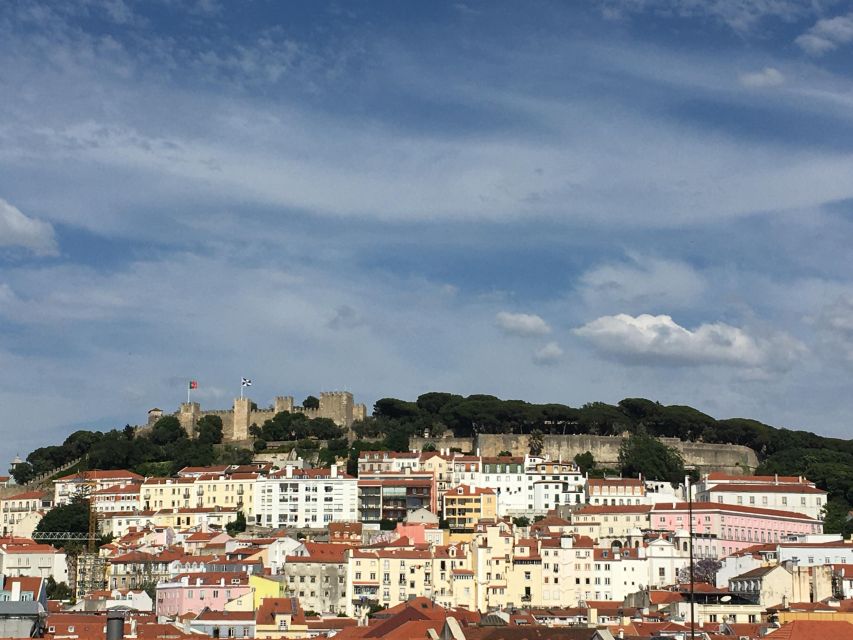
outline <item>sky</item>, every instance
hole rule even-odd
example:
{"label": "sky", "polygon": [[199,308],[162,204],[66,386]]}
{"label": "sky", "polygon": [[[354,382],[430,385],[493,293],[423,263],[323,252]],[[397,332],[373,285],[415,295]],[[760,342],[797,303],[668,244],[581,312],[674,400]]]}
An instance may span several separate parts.
{"label": "sky", "polygon": [[439,390],[572,405],[642,396],[668,404],[689,404],[718,418],[751,417],[771,424],[841,436],[850,434],[853,323],[853,3],[828,0],[596,0],[588,2],[243,1],[89,0],[46,2],[8,0],[0,10],[0,460],[60,441],[73,430],[141,424],[152,406],[176,411],[191,378],[200,381],[194,398],[207,408],[228,408],[246,376],[254,381],[248,395],[264,407],[277,395],[304,396],[326,390],[349,390],[363,403]]}

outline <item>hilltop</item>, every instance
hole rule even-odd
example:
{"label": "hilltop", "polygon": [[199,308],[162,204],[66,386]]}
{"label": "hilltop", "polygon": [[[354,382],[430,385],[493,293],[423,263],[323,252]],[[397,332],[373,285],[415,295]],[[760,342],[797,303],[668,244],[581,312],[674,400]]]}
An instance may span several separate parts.
{"label": "hilltop", "polygon": [[[252,458],[253,453],[265,449],[272,438],[285,450],[312,451],[322,465],[347,457],[351,470],[359,452],[368,449],[408,450],[413,436],[427,437],[426,443],[444,435],[465,439],[484,434],[512,434],[526,436],[532,450],[550,436],[581,434],[604,436],[635,435],[636,445],[646,435],[714,445],[742,445],[754,451],[758,464],[756,474],[804,475],[829,492],[826,520],[827,531],[842,531],[853,502],[853,441],[821,436],[810,432],[778,428],[751,419],[737,418],[718,420],[690,406],[667,405],[641,398],[627,398],[614,405],[596,402],[576,408],[561,404],[535,404],[517,400],[504,400],[488,395],[463,396],[449,393],[427,392],[413,401],[384,397],[374,404],[373,415],[339,427],[326,418],[312,418],[304,412],[280,412],[250,429],[254,451],[223,439],[222,422],[215,416],[202,416],[190,434],[175,416],[163,416],[142,436],[132,427],[109,431],[76,431],[59,446],[43,447],[28,454],[27,463],[12,471],[20,482],[81,457],[90,468],[130,468],[147,475],[166,475],[186,464],[238,463]],[[682,456],[672,447],[657,445],[660,456],[674,456],[675,469]],[[639,470],[623,461],[615,471],[630,473]]]}

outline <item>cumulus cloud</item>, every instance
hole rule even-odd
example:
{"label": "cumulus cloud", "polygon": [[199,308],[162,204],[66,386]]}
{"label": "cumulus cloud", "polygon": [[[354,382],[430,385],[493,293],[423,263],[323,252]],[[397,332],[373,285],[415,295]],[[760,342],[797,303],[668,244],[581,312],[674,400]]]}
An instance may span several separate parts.
{"label": "cumulus cloud", "polygon": [[38,255],[54,255],[56,251],[56,244],[53,227],[49,223],[26,216],[17,208],[0,197],[0,247],[18,247],[26,249]]}
{"label": "cumulus cloud", "polygon": [[689,265],[681,262],[639,255],[631,255],[623,262],[600,265],[582,274],[579,279],[579,290],[586,304],[593,308],[617,307],[624,310],[636,306],[647,308],[652,303],[672,308],[678,308],[695,303],[706,287],[705,279]]}
{"label": "cumulus cloud", "polygon": [[563,350],[558,343],[552,341],[548,343],[541,348],[535,351],[533,355],[533,360],[536,365],[554,365],[561,359],[564,354]]}
{"label": "cumulus cloud", "polygon": [[691,330],[679,325],[668,315],[655,316],[644,314],[635,317],[625,314],[600,317],[574,330],[575,334],[586,340],[596,349],[605,355],[630,364],[663,364],[683,366],[722,365],[751,369],[786,370],[805,353],[805,347],[790,336],[779,334],[768,337],[753,336],[742,329],[723,323],[703,324]]}
{"label": "cumulus cloud", "polygon": [[778,69],[771,67],[765,67],[762,71],[744,73],[739,76],[739,81],[741,85],[750,88],[762,88],[779,86],[785,83],[785,77]]}
{"label": "cumulus cloud", "polygon": [[853,13],[820,20],[806,32],[794,40],[801,48],[811,55],[818,56],[838,48],[853,41]]}
{"label": "cumulus cloud", "polygon": [[551,331],[551,327],[539,316],[534,314],[516,313],[512,313],[503,311],[496,314],[496,323],[498,327],[508,334],[522,336],[526,337],[548,335]]}

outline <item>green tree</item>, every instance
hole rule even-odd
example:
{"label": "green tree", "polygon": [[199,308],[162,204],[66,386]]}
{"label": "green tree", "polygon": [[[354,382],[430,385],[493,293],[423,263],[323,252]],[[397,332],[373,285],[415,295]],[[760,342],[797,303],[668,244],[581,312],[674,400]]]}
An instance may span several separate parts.
{"label": "green tree", "polygon": [[512,457],[512,452],[507,450],[502,450],[498,453],[498,457]]}
{"label": "green tree", "polygon": [[435,452],[436,450],[436,446],[433,442],[428,442],[424,444],[422,448],[422,452]]}
{"label": "green tree", "polygon": [[242,511],[238,511],[234,521],[228,522],[225,527],[228,534],[233,537],[245,531],[247,527],[247,522],[245,516]]}
{"label": "green tree", "polygon": [[542,454],[544,447],[544,435],[542,431],[538,429],[532,431],[528,440],[528,444],[530,455],[534,456],[538,456]]}
{"label": "green tree", "polygon": [[632,477],[641,474],[646,478],[653,480],[664,480],[676,484],[683,481],[685,474],[683,459],[678,451],[665,445],[641,428],[633,434],[624,440],[621,444],[618,457],[621,473],[626,476]]}
{"label": "green tree", "polygon": [[198,441],[205,444],[221,444],[223,436],[223,426],[221,417],[214,415],[204,415],[198,421],[196,427]]}
{"label": "green tree", "polygon": [[312,395],[308,395],[302,403],[302,406],[307,409],[319,409],[320,405],[320,402],[318,398]]}
{"label": "green tree", "polygon": [[29,482],[34,478],[36,474],[31,463],[24,461],[19,463],[10,469],[10,473],[18,485],[23,485]]}
{"label": "green tree", "polygon": [[69,600],[72,595],[71,589],[69,587],[65,582],[61,582],[57,583],[53,577],[49,576],[46,583],[46,595],[49,600]]}
{"label": "green tree", "polygon": [[578,466],[581,473],[585,475],[595,467],[596,463],[593,454],[589,451],[585,451],[587,452],[576,454],[574,461]]}
{"label": "green tree", "polygon": [[513,524],[517,527],[527,527],[530,525],[530,521],[528,517],[524,516],[519,516],[521,517],[516,517],[512,519]]}
{"label": "green tree", "polygon": [[266,441],[262,439],[258,439],[254,441],[253,446],[255,452],[260,452],[266,450],[268,445]]}
{"label": "green tree", "polygon": [[[70,503],[55,507],[47,512],[34,530],[39,533],[58,532],[68,532],[82,534],[87,534],[89,529],[89,502],[87,498],[80,496],[75,496]],[[57,548],[63,548],[67,550],[82,547],[79,542],[70,542],[66,540],[56,540],[49,543]]]}
{"label": "green tree", "polygon": [[164,416],[155,422],[150,433],[149,439],[155,444],[160,445],[168,445],[182,438],[186,439],[187,435],[176,416]]}

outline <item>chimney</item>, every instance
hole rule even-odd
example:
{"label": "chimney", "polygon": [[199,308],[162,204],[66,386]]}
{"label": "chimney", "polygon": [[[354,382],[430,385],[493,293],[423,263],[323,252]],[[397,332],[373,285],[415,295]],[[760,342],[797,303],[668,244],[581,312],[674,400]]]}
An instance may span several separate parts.
{"label": "chimney", "polygon": [[287,465],[285,469],[286,473],[286,478],[292,478],[293,476],[293,469],[291,465]]}
{"label": "chimney", "polygon": [[336,478],[338,475],[338,465],[336,464],[332,464],[330,468],[330,478]]}
{"label": "chimney", "polygon": [[109,611],[107,615],[106,636],[106,640],[123,640],[124,636],[124,614],[119,611]]}
{"label": "chimney", "polygon": [[476,449],[476,457],[480,458],[480,449],[478,446]]}
{"label": "chimney", "polygon": [[21,583],[19,580],[15,580],[12,583],[11,588],[10,601],[21,601]]}

